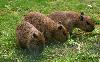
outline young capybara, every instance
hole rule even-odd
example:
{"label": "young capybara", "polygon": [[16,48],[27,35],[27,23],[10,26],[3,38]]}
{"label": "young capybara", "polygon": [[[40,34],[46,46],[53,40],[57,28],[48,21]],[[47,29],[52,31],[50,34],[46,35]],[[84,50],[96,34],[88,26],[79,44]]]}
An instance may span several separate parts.
{"label": "young capybara", "polygon": [[61,24],[60,23],[56,23],[52,20],[43,14],[42,14],[38,12],[31,12],[26,15],[25,16],[23,20],[24,21],[26,21],[30,23],[36,27],[36,28],[44,34],[45,38],[48,42],[46,43],[57,43],[61,42],[62,43],[66,41],[68,36],[68,32],[65,27]]}
{"label": "young capybara", "polygon": [[27,49],[35,55],[37,55],[41,53],[44,47],[45,43],[45,39],[43,33],[42,33],[36,29],[33,25],[28,22],[25,21],[23,22],[17,26],[16,31],[16,35],[17,43],[16,41],[17,45],[18,46],[22,48],[26,48]]}
{"label": "young capybara", "polygon": [[70,34],[72,34],[72,30],[75,28],[79,28],[84,31],[89,32],[93,31],[94,30],[94,26],[95,24],[93,22],[92,18],[89,16],[84,15],[84,13],[83,12],[79,13],[70,11],[71,12],[67,11],[69,12],[59,11],[57,12],[55,12],[48,15],[48,17],[55,21],[56,22],[61,22],[68,30]]}

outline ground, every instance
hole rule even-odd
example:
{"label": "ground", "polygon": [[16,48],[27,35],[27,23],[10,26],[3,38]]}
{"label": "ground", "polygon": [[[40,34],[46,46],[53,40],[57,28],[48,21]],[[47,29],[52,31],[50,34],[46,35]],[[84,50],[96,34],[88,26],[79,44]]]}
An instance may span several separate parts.
{"label": "ground", "polygon": [[[100,0],[28,0],[0,0],[0,62],[100,62]],[[48,14],[55,11],[72,11],[81,12],[85,12],[86,15],[90,15],[94,20],[96,24],[95,29],[93,32],[89,33],[84,32],[78,29],[76,29],[74,30],[75,36],[71,37],[62,45],[47,46],[43,52],[39,57],[33,58],[33,56],[27,53],[26,55],[26,50],[23,51],[22,49],[16,47],[15,30],[17,24],[21,22],[22,16],[23,16],[30,11],[34,11],[43,13],[47,15]]]}

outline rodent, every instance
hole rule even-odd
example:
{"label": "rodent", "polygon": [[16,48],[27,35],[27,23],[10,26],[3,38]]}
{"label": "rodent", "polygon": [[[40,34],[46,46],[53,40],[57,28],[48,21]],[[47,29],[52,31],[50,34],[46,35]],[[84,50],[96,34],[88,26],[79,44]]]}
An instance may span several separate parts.
{"label": "rodent", "polygon": [[47,16],[56,22],[61,22],[66,28],[67,30],[68,28],[68,31],[71,35],[74,28],[79,28],[84,31],[86,32],[90,32],[94,30],[96,28],[94,27],[95,25],[91,17],[89,16],[84,15],[84,13],[83,12],[79,13],[72,11],[58,11],[54,12],[50,14],[47,15]]}
{"label": "rodent", "polygon": [[43,14],[38,12],[30,12],[24,16],[23,21],[26,21],[33,25],[40,31],[44,34],[45,37],[48,42],[47,43],[49,43],[49,42],[52,43],[55,42],[53,43],[57,42],[57,43],[61,42],[62,43],[66,41],[68,36],[68,31],[67,30],[62,24],[58,23],[55,22]]}
{"label": "rodent", "polygon": [[33,55],[39,55],[37,54],[41,53],[44,48],[45,44],[46,40],[45,42],[45,38],[43,34],[44,33],[42,33],[38,30],[31,24],[29,22],[23,21],[25,22],[21,22],[18,26],[17,24],[16,31],[16,39],[17,41],[16,42],[18,47],[20,47],[24,49],[26,48],[27,49],[31,52],[35,54]]}

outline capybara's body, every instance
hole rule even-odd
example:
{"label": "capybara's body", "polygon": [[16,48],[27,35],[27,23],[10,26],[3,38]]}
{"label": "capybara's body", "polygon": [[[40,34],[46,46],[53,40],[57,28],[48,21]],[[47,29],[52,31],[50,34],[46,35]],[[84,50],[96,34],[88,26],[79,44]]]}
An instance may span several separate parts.
{"label": "capybara's body", "polygon": [[66,29],[62,24],[56,23],[52,20],[43,14],[36,12],[31,12],[29,13],[25,16],[23,21],[26,21],[30,23],[36,27],[37,29],[43,33],[47,41],[56,42],[57,41],[61,42],[65,42],[67,39],[68,33]]}
{"label": "capybara's body", "polygon": [[48,17],[55,21],[56,22],[61,22],[68,30],[71,35],[73,29],[75,28],[79,28],[83,30],[83,31],[90,32],[94,30],[94,24],[91,17],[89,16],[84,15],[84,13],[79,13],[70,11],[66,12],[62,11],[57,11],[59,12],[55,12],[48,15]]}
{"label": "capybara's body", "polygon": [[28,22],[25,21],[23,22],[17,26],[16,31],[17,47],[18,45],[19,47],[29,49],[31,51],[33,52],[31,53],[38,54],[39,54],[40,51],[41,53],[44,47],[45,41],[44,35],[39,31],[31,24]]}

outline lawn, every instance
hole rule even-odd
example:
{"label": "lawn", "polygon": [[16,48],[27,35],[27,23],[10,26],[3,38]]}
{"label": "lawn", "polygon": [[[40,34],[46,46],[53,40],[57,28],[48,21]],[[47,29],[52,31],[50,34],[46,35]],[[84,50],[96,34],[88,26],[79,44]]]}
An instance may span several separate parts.
{"label": "lawn", "polygon": [[[100,0],[0,0],[0,62],[100,62]],[[76,35],[75,37],[71,37],[67,40],[65,41],[67,42],[62,45],[57,45],[49,46],[45,47],[44,51],[43,52],[39,57],[33,58],[33,56],[27,53],[26,54],[26,50],[22,50],[22,49],[16,47],[16,42],[15,31],[17,24],[21,22],[22,17],[27,13],[30,11],[33,11],[40,12],[46,15],[52,12],[57,11],[70,11],[83,12],[87,15],[91,16],[94,20],[96,24],[95,26],[95,30],[93,32],[89,33],[84,32],[78,29],[75,29],[74,32]]]}

